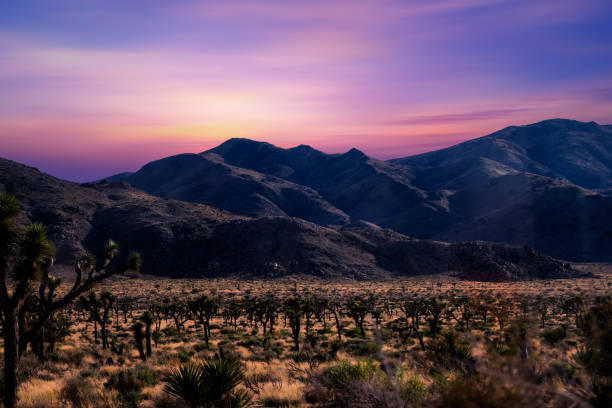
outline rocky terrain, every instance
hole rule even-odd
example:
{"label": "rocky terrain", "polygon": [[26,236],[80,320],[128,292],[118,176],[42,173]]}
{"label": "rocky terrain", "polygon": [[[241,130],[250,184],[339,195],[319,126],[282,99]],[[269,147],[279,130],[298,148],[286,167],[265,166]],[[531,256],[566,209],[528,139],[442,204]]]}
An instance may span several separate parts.
{"label": "rocky terrain", "polygon": [[565,263],[528,248],[480,243],[453,245],[434,241],[414,239],[393,231],[364,222],[356,222],[342,226],[323,226],[298,218],[280,216],[255,218],[236,215],[206,205],[156,197],[123,183],[100,182],[82,185],[61,180],[9,160],[0,159],[0,192],[10,192],[19,198],[22,208],[20,223],[40,222],[46,225],[57,248],[57,263],[59,267],[70,268],[76,257],[86,251],[99,252],[110,237],[124,248],[141,252],[144,258],[143,273],[162,276],[181,277],[247,276],[272,277],[294,274],[302,274],[333,278],[373,279],[397,276],[453,272],[467,279],[506,280],[579,276],[578,272]]}
{"label": "rocky terrain", "polygon": [[371,158],[354,148],[343,154],[326,154],[304,145],[289,149],[282,149],[269,144],[245,139],[232,139],[215,148],[197,155],[180,155],[150,163],[134,174],[126,173],[109,178],[115,181],[125,181],[152,194],[164,197],[207,204],[240,214],[259,216],[279,215],[297,217],[325,226],[349,225],[365,221],[417,238],[457,242],[481,240],[533,247],[559,258],[574,261],[612,261],[612,127],[595,124],[556,119],[525,126],[513,126],[487,136],[434,152],[385,162]]}

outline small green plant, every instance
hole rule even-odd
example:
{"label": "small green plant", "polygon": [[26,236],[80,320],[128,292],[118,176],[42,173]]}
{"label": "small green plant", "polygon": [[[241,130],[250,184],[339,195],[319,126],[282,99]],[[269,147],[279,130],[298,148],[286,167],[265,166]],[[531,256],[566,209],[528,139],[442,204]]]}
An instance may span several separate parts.
{"label": "small green plant", "polygon": [[189,351],[182,347],[181,347],[177,349],[177,355],[179,359],[182,363],[187,363],[191,358],[194,354],[194,352],[193,351]]}
{"label": "small green plant", "polygon": [[427,387],[421,379],[417,374],[413,373],[413,374],[406,376],[402,376],[399,381],[400,395],[404,401],[412,403],[416,403],[422,401],[425,397],[427,393]]}
{"label": "small green plant", "polygon": [[565,327],[559,327],[557,328],[547,329],[542,332],[542,337],[545,341],[551,345],[553,345],[566,338],[566,331]]}
{"label": "small green plant", "polygon": [[236,390],[236,387],[244,380],[244,372],[238,359],[234,357],[227,358],[216,356],[201,364],[190,363],[182,365],[174,371],[164,380],[166,384],[164,388],[164,392],[183,400],[192,407],[216,408],[220,407],[229,408],[239,408],[251,406],[251,398],[245,390]]}
{"label": "small green plant", "polygon": [[374,377],[378,369],[378,363],[371,360],[368,360],[352,363],[346,360],[344,360],[329,368],[325,375],[328,385],[332,388],[343,386],[349,382],[358,380],[365,381]]}

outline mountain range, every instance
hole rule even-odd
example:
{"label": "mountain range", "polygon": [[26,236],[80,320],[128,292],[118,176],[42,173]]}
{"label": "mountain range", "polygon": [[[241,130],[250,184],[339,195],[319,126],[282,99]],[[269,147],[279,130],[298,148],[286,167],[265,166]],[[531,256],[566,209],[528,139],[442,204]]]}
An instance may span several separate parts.
{"label": "mountain range", "polygon": [[56,266],[69,269],[78,255],[88,250],[98,254],[110,237],[123,247],[141,252],[144,257],[143,274],[178,277],[202,277],[229,276],[273,277],[292,274],[369,279],[450,272],[467,279],[499,281],[580,276],[566,261],[612,261],[612,177],[612,127],[566,120],[550,120],[527,126],[513,127],[439,151],[387,161],[376,160],[353,148],[344,154],[327,154],[303,145],[288,149],[246,139],[231,139],[213,149],[197,154],[183,154],[148,163],[135,173],[123,173],[98,182],[79,184],[59,179],[13,161],[0,159],[0,191],[16,194],[23,208],[18,223],[42,222],[57,246]]}
{"label": "mountain range", "polygon": [[283,216],[252,217],[236,215],[207,205],[157,197],[124,183],[103,182],[79,184],[61,180],[10,160],[0,159],[0,193],[11,193],[18,197],[22,210],[17,221],[22,227],[34,221],[46,225],[51,239],[57,247],[56,266],[61,271],[72,267],[76,258],[88,250],[99,255],[108,239],[115,239],[123,249],[141,252],[144,259],[142,273],[174,277],[199,277],[244,276],[269,278],[291,274],[311,275],[327,278],[375,279],[399,276],[440,273],[452,271],[465,278],[498,281],[543,278],[573,277],[581,275],[569,265],[530,248],[477,242],[456,244],[414,239],[363,221],[344,226],[323,226],[298,218]]}
{"label": "mountain range", "polygon": [[484,241],[532,247],[558,258],[573,261],[612,261],[612,126],[561,119],[553,119],[525,126],[512,126],[486,136],[433,152],[386,161],[377,160],[354,148],[343,154],[327,154],[305,145],[284,149],[266,143],[243,139],[231,139],[213,149],[197,154],[183,154],[148,163],[135,173],[124,173],[107,178],[113,182],[124,182],[158,197],[209,205],[246,217],[293,217],[329,228],[367,225],[388,229],[413,238],[451,242]]}

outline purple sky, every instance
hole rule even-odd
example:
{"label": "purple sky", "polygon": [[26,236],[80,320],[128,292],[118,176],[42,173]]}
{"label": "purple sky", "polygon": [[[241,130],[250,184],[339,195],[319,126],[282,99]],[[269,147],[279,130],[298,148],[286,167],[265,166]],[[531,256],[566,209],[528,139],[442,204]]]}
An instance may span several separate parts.
{"label": "purple sky", "polygon": [[123,171],[132,171],[151,160],[182,152],[200,152],[232,137],[247,137],[288,147],[304,143],[328,152],[342,152],[354,146],[377,158],[399,157],[443,147],[509,126],[558,117],[612,124],[612,1],[597,0],[325,1],[203,1],[23,0],[0,5],[0,156],[23,162],[62,178],[79,181],[92,180]]}

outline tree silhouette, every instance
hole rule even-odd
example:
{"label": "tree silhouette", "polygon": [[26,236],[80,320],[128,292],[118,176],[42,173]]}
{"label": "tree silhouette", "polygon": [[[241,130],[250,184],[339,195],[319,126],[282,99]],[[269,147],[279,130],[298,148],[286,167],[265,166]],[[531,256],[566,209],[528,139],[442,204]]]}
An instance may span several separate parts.
{"label": "tree silhouette", "polygon": [[[96,283],[116,274],[132,270],[136,271],[140,269],[141,259],[138,254],[131,254],[127,264],[111,268],[110,264],[119,252],[119,246],[112,241],[107,244],[103,261],[98,266],[92,255],[82,256],[75,265],[75,280],[71,288],[61,297],[56,296],[56,290],[62,281],[50,275],[50,269],[53,263],[54,249],[47,236],[45,227],[40,224],[32,224],[21,234],[13,221],[19,211],[18,200],[10,194],[1,194],[0,199],[0,303],[3,317],[5,393],[4,400],[5,408],[15,408],[17,384],[16,375],[20,347],[23,351],[32,340],[41,335],[42,329],[54,312],[65,307]],[[38,310],[27,325],[20,317],[25,318],[26,313],[21,313],[22,307],[37,296]],[[35,281],[38,285],[37,290],[32,287]]]}
{"label": "tree silhouette", "polygon": [[152,353],[151,346],[152,329],[152,325],[155,321],[155,318],[152,312],[147,310],[141,315],[140,319],[145,325],[146,347],[146,357],[150,357]]}
{"label": "tree silhouette", "polygon": [[132,331],[136,346],[140,357],[142,361],[146,361],[147,357],[144,350],[144,344],[145,336],[144,323],[137,321],[132,326]]}
{"label": "tree silhouette", "polygon": [[104,350],[108,348],[108,341],[107,324],[109,320],[109,314],[112,310],[112,306],[117,299],[118,298],[107,291],[102,292],[98,297],[92,290],[87,297],[83,296],[80,298],[81,306],[89,312],[92,319],[100,325],[100,329],[102,340],[102,346]]}
{"label": "tree silhouette", "polygon": [[197,320],[202,325],[206,344],[209,345],[210,329],[210,320],[217,314],[219,307],[219,302],[216,298],[212,298],[207,296],[202,296],[196,299],[188,301],[189,310],[193,313]]}
{"label": "tree silhouette", "polygon": [[294,343],[294,350],[299,352],[299,339],[301,328],[301,321],[304,314],[303,309],[303,302],[301,298],[297,297],[292,297],[285,300],[284,305],[284,313],[287,319],[292,332],[292,336]]}

